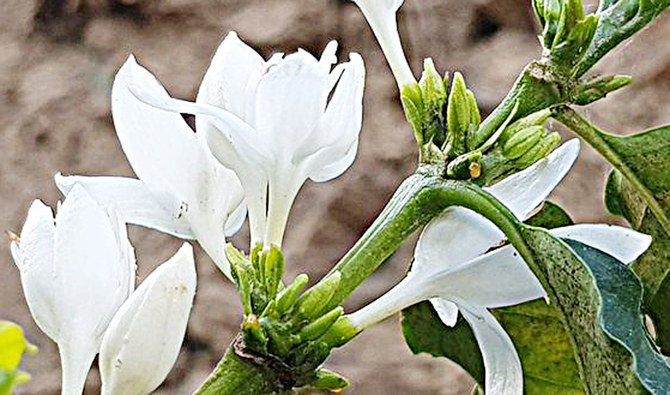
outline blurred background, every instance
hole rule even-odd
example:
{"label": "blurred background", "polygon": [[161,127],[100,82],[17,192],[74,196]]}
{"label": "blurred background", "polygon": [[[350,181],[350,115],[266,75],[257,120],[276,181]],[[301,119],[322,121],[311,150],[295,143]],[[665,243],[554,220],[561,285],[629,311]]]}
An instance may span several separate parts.
{"label": "blurred background", "polygon": [[[363,54],[367,68],[365,118],[358,158],[352,168],[337,180],[324,184],[306,183],[293,210],[285,243],[288,262],[287,279],[303,271],[318,280],[352,245],[374,219],[400,182],[413,171],[417,160],[412,134],[405,124],[393,78],[370,31],[356,6],[344,0],[0,0],[0,230],[20,231],[29,203],[37,197],[54,206],[60,197],[52,181],[53,174],[133,175],[116,139],[110,113],[110,91],[114,73],[131,52],[158,77],[175,97],[193,99],[203,74],[220,40],[232,29],[266,57],[277,51],[291,52],[300,47],[318,54],[330,39],[339,40],[341,60],[352,50]],[[407,0],[400,14],[400,28],[413,68],[418,75],[423,57],[433,57],[440,71],[461,70],[486,113],[506,94],[522,67],[540,53],[535,22],[528,0]],[[366,332],[331,358],[327,366],[352,380],[351,394],[468,394],[473,382],[451,362],[423,355],[414,357],[402,340],[397,316]],[[584,110],[595,123],[614,133],[631,133],[670,121],[670,15],[665,16],[602,61],[596,72],[632,73],[634,85]],[[174,369],[158,394],[188,394],[204,380],[237,330],[242,315],[234,288],[198,249],[199,287],[183,350]],[[38,355],[26,358],[24,366],[34,379],[18,391],[25,394],[57,394],[61,375],[55,346],[32,322],[20,286],[20,281],[5,240],[0,245],[0,319],[10,319],[25,327],[29,340],[41,349]],[[576,166],[552,197],[580,221],[616,221],[605,213],[602,202],[603,183],[609,167],[586,146]],[[137,252],[139,281],[175,252],[181,242],[150,230],[132,227],[130,234]],[[351,311],[388,289],[401,277],[410,259],[412,240],[357,291],[346,307]],[[99,377],[94,367],[87,381],[87,393],[98,393]],[[246,230],[233,239],[239,246],[246,245]]]}

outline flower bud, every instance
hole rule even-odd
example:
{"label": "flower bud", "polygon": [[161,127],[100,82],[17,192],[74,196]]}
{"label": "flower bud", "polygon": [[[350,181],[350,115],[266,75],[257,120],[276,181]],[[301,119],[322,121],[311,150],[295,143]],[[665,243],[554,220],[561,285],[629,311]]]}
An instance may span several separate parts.
{"label": "flower bud", "polygon": [[311,389],[319,390],[323,390],[333,392],[340,392],[347,388],[350,384],[348,380],[342,376],[334,372],[325,369],[321,369],[316,372],[316,377],[314,381],[309,385]]}
{"label": "flower bud", "polygon": [[310,278],[304,273],[297,276],[290,285],[289,285],[279,294],[276,305],[276,310],[279,315],[283,314],[289,310],[297,300],[299,295],[308,283],[309,279]]}
{"label": "flower bud", "polygon": [[431,58],[424,59],[424,70],[419,85],[420,86],[423,100],[423,114],[422,127],[423,143],[435,143],[439,148],[444,143],[445,137],[445,121],[444,110],[447,100],[446,77],[442,78],[437,71]]}
{"label": "flower bud", "polygon": [[311,320],[319,316],[324,307],[328,304],[333,295],[338,288],[341,277],[341,273],[337,270],[308,291],[300,298],[296,305],[298,318]]}
{"label": "flower bud", "polygon": [[146,279],[121,307],[112,320],[104,336],[100,352],[100,369],[102,380],[102,394],[118,394],[139,395],[151,393],[162,383],[172,368],[180,351],[195,293],[196,283],[196,275],[192,247],[185,243],[182,247],[171,259],[160,266],[153,272]]}
{"label": "flower bud", "polygon": [[316,339],[325,333],[339,318],[343,313],[343,307],[337,307],[335,308],[301,329],[298,335],[301,343],[303,342]]}
{"label": "flower bud", "polygon": [[449,158],[454,158],[466,152],[466,136],[471,129],[473,118],[476,120],[472,106],[473,99],[467,89],[464,78],[460,73],[455,72],[448,101],[447,110],[447,125],[448,133],[446,143],[445,152]]}
{"label": "flower bud", "polygon": [[520,157],[537,144],[543,137],[545,133],[545,130],[543,126],[532,126],[522,129],[510,137],[503,145],[503,152],[506,157],[510,159],[516,159]]}
{"label": "flower bud", "polygon": [[632,82],[632,77],[627,75],[609,75],[596,78],[590,81],[584,83],[578,86],[573,100],[576,105],[586,105],[601,99],[610,93],[628,85]]}

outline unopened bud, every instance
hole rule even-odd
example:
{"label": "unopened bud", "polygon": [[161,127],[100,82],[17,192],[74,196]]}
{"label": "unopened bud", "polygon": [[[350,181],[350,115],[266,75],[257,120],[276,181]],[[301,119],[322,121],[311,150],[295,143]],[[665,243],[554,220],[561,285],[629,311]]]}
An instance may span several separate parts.
{"label": "unopened bud", "polygon": [[339,285],[341,277],[341,273],[336,271],[309,290],[297,301],[297,314],[299,318],[311,320],[319,316],[324,308],[329,302]]}
{"label": "unopened bud", "polygon": [[343,313],[343,307],[336,307],[300,330],[299,335],[300,342],[303,342],[316,339],[328,331],[330,328],[338,319]]}
{"label": "unopened bud", "polygon": [[401,92],[401,102],[402,102],[406,118],[414,132],[417,141],[421,146],[424,142],[423,137],[423,130],[424,106],[421,89],[418,83],[414,83],[403,86]]}
{"label": "unopened bud", "polygon": [[325,390],[338,393],[342,391],[350,385],[349,381],[342,376],[334,372],[325,369],[321,369],[316,372],[316,376],[314,380],[310,385],[310,389],[321,390]]}
{"label": "unopened bud", "polygon": [[503,154],[510,159],[516,159],[522,156],[539,142],[545,134],[545,130],[543,126],[536,126],[538,125],[525,128],[518,131],[509,138],[503,145]]}
{"label": "unopened bud", "polygon": [[445,137],[445,129],[444,108],[447,102],[447,91],[444,80],[437,71],[432,60],[429,58],[424,60],[424,70],[419,84],[423,101],[423,112],[422,129],[423,143],[435,143],[438,147],[443,144]]}
{"label": "unopened bud", "polygon": [[449,158],[454,158],[466,152],[466,138],[470,125],[471,118],[470,103],[464,78],[460,73],[456,72],[454,76],[448,101],[447,110],[447,124],[448,128],[447,143],[445,151]]}
{"label": "unopened bud", "polygon": [[276,306],[276,310],[278,313],[280,315],[288,311],[293,305],[297,300],[299,295],[303,290],[307,284],[309,280],[308,276],[304,273],[299,275],[294,279],[292,283],[287,286],[278,296]]}
{"label": "unopened bud", "polygon": [[560,142],[560,134],[554,132],[547,135],[538,143],[515,161],[516,167],[520,170],[527,168],[550,153]]}
{"label": "unopened bud", "polygon": [[610,93],[628,85],[632,82],[632,77],[627,75],[609,75],[596,78],[590,81],[584,83],[578,86],[573,100],[576,105],[586,105],[601,99]]}

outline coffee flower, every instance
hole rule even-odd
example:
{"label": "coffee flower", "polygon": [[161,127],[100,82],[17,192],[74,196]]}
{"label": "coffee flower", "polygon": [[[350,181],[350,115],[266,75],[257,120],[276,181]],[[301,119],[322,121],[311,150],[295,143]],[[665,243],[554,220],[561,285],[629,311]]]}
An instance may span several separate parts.
{"label": "coffee flower", "polygon": [[135,259],[133,250],[127,238],[125,225],[113,209],[101,207],[81,186],[74,186],[54,217],[50,208],[37,200],[31,205],[19,239],[11,242],[11,253],[20,273],[24,293],[33,318],[42,331],[58,345],[62,369],[62,393],[66,395],[77,395],[82,393],[88,371],[95,356],[98,352],[104,333],[117,310],[134,289]]}
{"label": "coffee flower", "polygon": [[[148,227],[185,239],[196,239],[224,273],[230,277],[230,269],[224,253],[225,236],[234,234],[241,226],[246,214],[243,191],[235,174],[218,163],[210,154],[180,115],[161,110],[138,101],[128,88],[135,81],[145,79],[155,80],[153,76],[138,65],[132,56],[116,75],[112,90],[112,113],[117,135],[126,156],[139,179],[124,177],[89,177],[79,176],[65,177],[56,174],[56,182],[60,190],[67,196],[75,184],[82,184],[96,200],[103,204],[114,204],[125,222]],[[167,96],[163,88],[156,84],[156,88]]]}
{"label": "coffee flower", "polygon": [[151,273],[121,307],[112,320],[102,341],[99,360],[102,380],[102,394],[134,394],[141,395],[151,393],[163,382],[173,366],[180,351],[195,293],[196,283],[196,274],[192,246],[185,244],[174,256]]}
{"label": "coffee flower", "polygon": [[139,100],[164,110],[195,114],[197,119],[197,133],[204,137],[213,155],[223,164],[235,170],[244,188],[249,208],[252,242],[280,246],[291,206],[302,184],[309,178],[316,182],[323,182],[339,176],[350,166],[356,155],[362,120],[362,100],[365,70],[361,57],[355,53],[350,54],[350,61],[331,68],[335,62],[336,43],[330,42],[319,60],[302,50],[286,56],[279,53],[266,62],[232,32],[223,42],[216,54],[202,84],[196,103],[171,98],[148,72],[133,62],[128,68],[133,71],[131,90]]}
{"label": "coffee flower", "polygon": [[361,10],[374,33],[390,66],[401,92],[404,86],[417,83],[412,72],[404,52],[398,30],[396,13],[405,0],[352,0]]}
{"label": "coffee flower", "polygon": [[[417,244],[412,268],[405,279],[376,301],[349,316],[350,323],[361,330],[407,307],[424,300],[430,300],[445,325],[454,326],[459,310],[472,328],[481,350],[485,368],[485,392],[493,394],[523,394],[523,377],[519,358],[509,337],[488,309],[514,305],[546,296],[544,289],[512,245],[486,252],[504,240],[504,234],[492,223],[475,212],[463,208],[453,207],[427,225]],[[526,170],[509,177],[487,189],[519,218],[524,220],[543,201],[565,175],[577,158],[579,147],[578,140],[572,140]],[[573,239],[601,250],[624,262],[630,262],[649,248],[651,238],[626,228],[604,225],[576,225],[550,230],[554,236]]]}

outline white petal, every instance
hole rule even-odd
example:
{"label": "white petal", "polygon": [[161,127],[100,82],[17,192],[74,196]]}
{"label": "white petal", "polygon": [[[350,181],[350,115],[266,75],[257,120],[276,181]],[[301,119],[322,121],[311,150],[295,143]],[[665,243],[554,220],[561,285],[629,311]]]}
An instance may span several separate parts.
{"label": "white petal", "polygon": [[[248,122],[247,115],[249,111],[247,107],[250,102],[246,96],[247,92],[255,92],[255,87],[260,79],[265,68],[265,61],[257,52],[240,40],[236,32],[230,32],[219,46],[204,77],[198,93],[197,102],[213,105],[229,111],[241,119]],[[197,129],[202,129],[199,123],[200,117],[196,117]]]}
{"label": "white petal", "polygon": [[442,298],[436,297],[429,300],[432,305],[436,311],[439,317],[444,324],[450,327],[452,327],[456,324],[458,316],[458,306],[452,302],[448,300]]}
{"label": "white petal", "polygon": [[286,160],[291,160],[294,153],[302,144],[316,125],[325,111],[329,85],[328,74],[313,56],[304,51],[300,51],[287,56],[278,64],[270,69],[262,78],[259,84],[256,99],[256,118],[255,127],[263,137],[265,145],[271,144],[274,157]]}
{"label": "white petal", "polygon": [[651,236],[624,227],[602,224],[579,224],[549,230],[552,234],[558,237],[572,239],[583,243],[602,251],[627,264],[632,262],[647,250],[651,244],[652,240]]}
{"label": "white petal", "polygon": [[338,42],[332,39],[327,45],[321,55],[319,61],[328,73],[333,65],[337,63],[337,58],[336,54],[338,46]]}
{"label": "white petal", "polygon": [[357,53],[352,53],[350,62],[344,64],[344,70],[326,110],[316,127],[295,154],[295,160],[303,160],[297,158],[304,158],[308,159],[307,172],[310,178],[317,182],[327,181],[340,175],[352,164],[356,154],[362,123],[363,94],[365,79],[365,67],[362,59]]}
{"label": "white petal", "polygon": [[164,380],[172,368],[178,356],[185,333],[196,287],[196,276],[192,249],[189,244],[185,244],[171,259],[160,266],[144,281],[119,310],[110,324],[103,341],[100,354],[100,362],[102,381],[102,394],[148,394],[157,388]]}
{"label": "white petal", "polygon": [[497,198],[521,220],[526,220],[532,211],[543,202],[566,175],[578,157],[580,146],[579,139],[572,139],[558,148],[546,157],[524,170],[508,177],[490,187],[485,189]]}
{"label": "white petal", "polygon": [[511,246],[504,246],[454,268],[447,268],[432,275],[428,286],[431,290],[430,294],[452,300],[463,300],[474,305],[494,308],[514,305],[536,299],[546,297],[544,289],[515,249]]}
{"label": "white petal", "polygon": [[[136,105],[142,105],[156,111],[164,117],[168,113],[173,123],[180,119],[182,123],[187,129],[195,141],[194,135],[179,113],[184,113],[203,116],[215,127],[216,131],[222,134],[233,148],[234,157],[229,158],[221,157],[213,150],[214,156],[225,165],[233,168],[240,160],[250,162],[265,163],[271,155],[265,145],[260,144],[261,140],[257,131],[247,124],[231,112],[212,105],[200,103],[194,103],[170,97],[162,86],[147,70],[140,66],[131,58],[126,63],[119,74],[128,66],[128,76],[123,88],[127,94],[131,95]],[[137,174],[145,181],[142,176]]]}
{"label": "white petal", "polygon": [[493,395],[523,395],[523,374],[520,361],[514,345],[508,335],[497,321],[486,309],[464,304],[459,304],[460,310],[464,317],[469,323],[479,344],[485,368],[485,393]]}
{"label": "white petal", "polygon": [[128,262],[127,239],[119,246],[119,235],[124,235],[125,231],[115,228],[124,225],[109,217],[108,212],[97,204],[80,185],[76,185],[60,208],[56,216],[54,280],[58,289],[55,301],[61,320],[62,332],[60,342],[66,343],[92,341],[99,343],[106,328],[114,314],[133,289],[135,267],[133,262]]}
{"label": "white petal", "polygon": [[135,59],[131,56],[116,75],[112,91],[112,112],[117,133],[123,149],[134,171],[156,198],[168,211],[173,211],[175,202],[196,202],[200,179],[208,177],[210,168],[207,163],[205,152],[199,144],[193,132],[180,115],[154,108],[137,100],[129,88],[135,86],[140,86],[152,91],[156,96],[169,97],[152,74],[136,63]]}
{"label": "white petal", "polygon": [[54,282],[54,243],[55,227],[52,209],[36,199],[29,209],[25,224],[22,229],[19,242],[12,242],[11,249],[16,264],[20,271],[23,290],[33,318],[42,331],[54,341],[58,341],[60,332],[58,313],[53,305],[56,289]]}
{"label": "white petal", "polygon": [[[141,180],[123,177],[112,177],[62,176],[59,172],[55,177],[56,184],[65,197],[76,184],[81,184],[98,203],[105,205],[114,205],[124,221],[128,223],[147,227],[185,239],[193,239],[194,235],[188,222],[181,211],[181,207],[175,204],[164,209]],[[170,213],[169,209],[176,210]]]}
{"label": "white petal", "polygon": [[429,276],[436,271],[454,267],[475,258],[484,253],[490,248],[504,239],[504,234],[488,220],[473,211],[460,207],[451,207],[440,216],[431,221],[425,228],[418,241],[414,255],[415,259],[411,271],[418,274]]}

